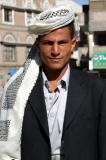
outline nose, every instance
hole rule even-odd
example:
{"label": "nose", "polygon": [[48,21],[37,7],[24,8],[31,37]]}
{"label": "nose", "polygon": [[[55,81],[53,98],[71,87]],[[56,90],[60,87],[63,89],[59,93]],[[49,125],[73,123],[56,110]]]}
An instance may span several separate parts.
{"label": "nose", "polygon": [[54,57],[59,55],[60,53],[59,47],[58,43],[54,43],[52,46],[51,51],[52,56],[54,56]]}

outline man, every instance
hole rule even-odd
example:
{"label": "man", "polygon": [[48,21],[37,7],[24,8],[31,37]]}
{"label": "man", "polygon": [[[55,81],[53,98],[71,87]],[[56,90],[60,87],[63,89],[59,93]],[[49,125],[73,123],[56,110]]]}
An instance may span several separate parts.
{"label": "man", "polygon": [[41,13],[38,17],[33,20],[33,25],[30,26],[30,31],[39,35],[33,47],[25,64],[8,83],[5,88],[3,97],[0,121],[0,160],[106,160],[106,99],[105,101],[106,93],[106,86],[103,80],[101,80],[80,71],[73,69],[70,65],[70,57],[76,43],[78,32],[77,23],[73,12],[68,6],[57,6]]}

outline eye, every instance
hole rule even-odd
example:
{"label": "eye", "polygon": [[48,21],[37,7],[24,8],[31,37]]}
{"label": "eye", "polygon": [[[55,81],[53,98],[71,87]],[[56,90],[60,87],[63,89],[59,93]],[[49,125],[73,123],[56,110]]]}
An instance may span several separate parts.
{"label": "eye", "polygon": [[41,41],[41,44],[44,45],[53,45],[53,42],[51,41]]}
{"label": "eye", "polygon": [[61,41],[59,41],[58,44],[60,45],[64,45],[68,42],[63,40]]}

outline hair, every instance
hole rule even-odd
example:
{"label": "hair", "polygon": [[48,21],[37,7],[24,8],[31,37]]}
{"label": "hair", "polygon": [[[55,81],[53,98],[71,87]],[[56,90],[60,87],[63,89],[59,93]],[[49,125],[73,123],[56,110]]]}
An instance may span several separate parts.
{"label": "hair", "polygon": [[71,38],[73,39],[75,36],[75,30],[74,21],[73,21],[66,26],[69,27],[70,31]]}

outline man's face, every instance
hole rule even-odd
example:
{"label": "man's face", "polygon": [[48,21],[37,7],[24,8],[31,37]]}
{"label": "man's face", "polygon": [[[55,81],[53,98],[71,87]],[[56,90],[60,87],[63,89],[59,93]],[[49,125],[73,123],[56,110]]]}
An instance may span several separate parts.
{"label": "man's face", "polygon": [[38,46],[40,53],[41,58],[43,65],[46,68],[44,69],[55,70],[60,70],[66,68],[69,61],[71,52],[73,49],[75,45],[75,40],[72,39],[71,35],[71,31],[68,27],[64,27],[62,28],[61,28],[51,32],[51,33],[41,36],[39,36],[38,45]]}

